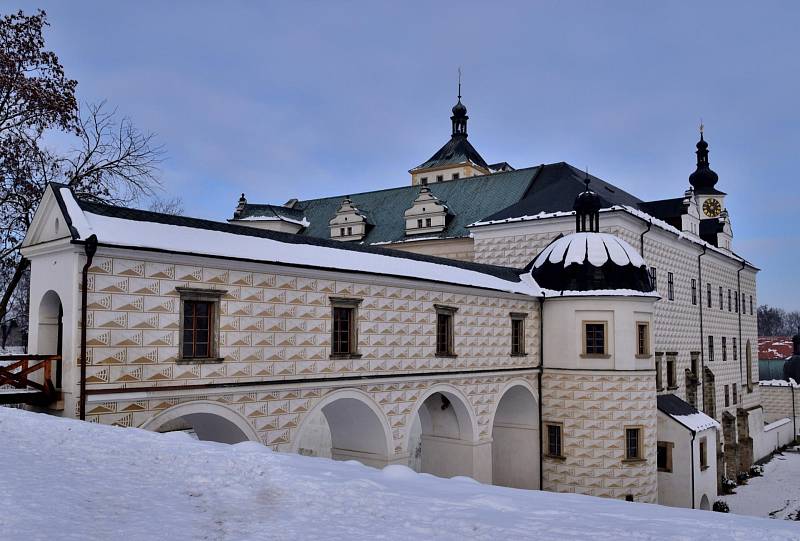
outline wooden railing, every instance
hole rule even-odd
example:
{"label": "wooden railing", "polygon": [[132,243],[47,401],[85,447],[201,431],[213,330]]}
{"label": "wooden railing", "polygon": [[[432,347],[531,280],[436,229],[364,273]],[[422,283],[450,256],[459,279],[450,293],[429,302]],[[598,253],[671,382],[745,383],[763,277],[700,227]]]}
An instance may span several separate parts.
{"label": "wooden railing", "polygon": [[[52,376],[53,368],[53,363],[61,360],[61,355],[40,355],[12,354],[10,355],[0,355],[0,401],[7,403],[11,400],[21,402],[47,404],[55,400],[56,394]],[[25,394],[29,395],[27,399],[23,400]]]}

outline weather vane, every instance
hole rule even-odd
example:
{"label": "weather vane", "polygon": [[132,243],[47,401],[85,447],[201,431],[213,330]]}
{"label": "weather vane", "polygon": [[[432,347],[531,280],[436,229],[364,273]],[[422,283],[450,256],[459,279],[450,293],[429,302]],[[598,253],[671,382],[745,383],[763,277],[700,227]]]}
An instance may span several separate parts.
{"label": "weather vane", "polygon": [[460,65],[458,68],[458,97],[459,101],[461,97],[461,85],[462,71]]}
{"label": "weather vane", "polygon": [[703,134],[704,130],[704,126],[702,118],[700,120],[700,125],[699,127],[701,135]]}

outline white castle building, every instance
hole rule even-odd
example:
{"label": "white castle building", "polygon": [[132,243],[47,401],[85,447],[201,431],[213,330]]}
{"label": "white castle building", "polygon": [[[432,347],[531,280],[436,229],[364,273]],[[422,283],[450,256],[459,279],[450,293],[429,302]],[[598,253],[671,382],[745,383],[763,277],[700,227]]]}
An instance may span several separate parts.
{"label": "white castle building", "polygon": [[93,421],[162,431],[191,429],[199,438],[227,442],[256,440],[277,450],[358,460],[374,467],[397,463],[440,476],[468,475],[482,482],[708,509],[716,496],[719,477],[732,477],[792,435],[785,424],[764,426],[751,347],[756,343],[756,268],[733,251],[731,225],[702,134],[689,189],[679,198],[646,203],[611,184],[561,163],[515,170],[506,163],[488,165],[467,140],[467,112],[460,100],[453,110],[451,140],[429,160],[411,170],[411,186],[276,205],[247,203],[243,195],[229,224],[98,204],[61,185],[49,185],[25,240],[22,253],[31,263],[31,354],[52,355],[51,378],[26,400],[50,411]]}

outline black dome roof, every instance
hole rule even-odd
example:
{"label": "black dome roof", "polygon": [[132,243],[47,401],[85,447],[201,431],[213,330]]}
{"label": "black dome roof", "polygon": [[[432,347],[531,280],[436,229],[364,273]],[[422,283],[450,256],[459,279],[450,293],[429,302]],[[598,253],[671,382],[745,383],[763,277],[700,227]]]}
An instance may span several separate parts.
{"label": "black dome roof", "polygon": [[644,261],[637,251],[628,243],[611,234],[594,232],[578,232],[558,238],[545,248],[530,265],[531,274],[540,287],[560,291],[626,290],[646,293],[653,292],[653,286]]}
{"label": "black dome roof", "polygon": [[719,179],[718,175],[710,167],[708,157],[708,144],[704,139],[702,131],[701,136],[696,146],[697,162],[696,170],[689,176],[689,182],[697,193],[701,193],[715,192],[715,186]]}
{"label": "black dome roof", "polygon": [[467,108],[463,105],[459,97],[457,104],[452,108],[452,109],[453,116],[461,117],[466,116],[467,112]]}

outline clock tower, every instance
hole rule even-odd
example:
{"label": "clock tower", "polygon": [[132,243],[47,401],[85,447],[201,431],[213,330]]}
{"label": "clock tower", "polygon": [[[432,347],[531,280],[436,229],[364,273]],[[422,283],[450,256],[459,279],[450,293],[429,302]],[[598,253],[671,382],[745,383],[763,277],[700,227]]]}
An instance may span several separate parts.
{"label": "clock tower", "polygon": [[733,236],[729,215],[724,203],[725,193],[715,188],[719,176],[710,168],[708,156],[709,156],[708,143],[704,140],[703,125],[700,125],[700,139],[696,145],[697,164],[696,169],[689,177],[699,213],[700,223],[699,232],[701,238],[720,248],[730,250]]}
{"label": "clock tower", "polygon": [[690,176],[689,180],[696,197],[697,204],[701,211],[700,216],[701,220],[718,219],[725,209],[724,202],[725,193],[718,190],[714,187],[718,181],[718,175],[710,168],[708,156],[709,157],[708,144],[704,139],[703,127],[701,124],[700,133],[700,139],[696,145],[697,164],[696,169]]}

